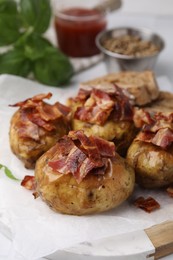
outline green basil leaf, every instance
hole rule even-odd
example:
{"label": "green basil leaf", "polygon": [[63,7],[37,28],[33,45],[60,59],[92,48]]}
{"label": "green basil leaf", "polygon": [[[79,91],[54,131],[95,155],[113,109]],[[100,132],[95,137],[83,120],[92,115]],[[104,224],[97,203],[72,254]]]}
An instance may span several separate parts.
{"label": "green basil leaf", "polygon": [[0,164],[0,169],[4,169],[4,172],[7,177],[14,180],[20,180],[16,178],[12,173],[9,168],[4,165]]}
{"label": "green basil leaf", "polygon": [[3,46],[11,44],[15,42],[20,36],[20,19],[19,21],[18,15],[2,14],[0,14],[0,46]]}
{"label": "green basil leaf", "polygon": [[48,47],[46,51],[44,57],[34,62],[34,74],[36,79],[42,83],[48,85],[53,86],[57,86],[61,84],[65,84],[69,82],[70,79],[74,72],[73,68],[68,58],[60,52],[57,48],[52,47]]}
{"label": "green basil leaf", "polygon": [[26,39],[24,47],[24,53],[26,57],[32,61],[36,60],[43,57],[47,48],[48,47],[52,46],[50,42],[44,38],[38,35],[34,34],[32,34]]}
{"label": "green basil leaf", "polygon": [[27,41],[28,37],[31,37],[29,36],[33,33],[31,27],[29,30],[28,28],[25,32],[21,33],[20,37],[18,39],[14,44],[14,46],[15,48],[24,49],[25,45]]}
{"label": "green basil leaf", "polygon": [[4,14],[17,14],[17,3],[15,1],[11,0],[0,0],[0,15],[1,13]]}
{"label": "green basil leaf", "polygon": [[51,14],[50,0],[20,0],[21,15],[25,26],[26,28],[31,27],[33,27],[34,31],[41,34],[45,32],[48,28],[50,22]]}
{"label": "green basil leaf", "polygon": [[0,55],[0,74],[10,74],[22,76],[27,76],[31,70],[31,63],[24,55],[22,51],[15,49]]}

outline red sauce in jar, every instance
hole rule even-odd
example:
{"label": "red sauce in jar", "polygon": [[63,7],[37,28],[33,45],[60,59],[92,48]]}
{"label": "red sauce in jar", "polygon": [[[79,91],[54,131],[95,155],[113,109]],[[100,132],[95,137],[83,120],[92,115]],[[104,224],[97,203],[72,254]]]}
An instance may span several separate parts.
{"label": "red sauce in jar", "polygon": [[57,34],[57,36],[59,47],[66,55],[73,57],[87,57],[100,53],[95,43],[95,38],[98,33],[106,28],[106,23],[105,14],[93,9],[79,8],[70,8],[64,10],[59,13],[55,19],[55,27]]}

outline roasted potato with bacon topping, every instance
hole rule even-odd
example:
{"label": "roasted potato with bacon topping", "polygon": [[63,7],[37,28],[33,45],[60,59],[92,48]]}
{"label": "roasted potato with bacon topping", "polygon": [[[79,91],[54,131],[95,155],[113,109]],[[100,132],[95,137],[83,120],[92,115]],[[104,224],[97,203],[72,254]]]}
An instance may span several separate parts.
{"label": "roasted potato with bacon topping", "polygon": [[53,147],[39,158],[36,164],[35,172],[36,190],[45,202],[55,211],[67,214],[80,215],[89,214],[108,210],[117,206],[127,199],[132,193],[134,186],[134,171],[128,164],[125,159],[121,158],[115,151],[114,143],[105,140],[94,136],[87,137],[82,131],[71,131],[68,136],[65,136],[58,141]]}
{"label": "roasted potato with bacon topping", "polygon": [[114,142],[116,146],[117,150],[121,155],[125,155],[127,149],[131,143],[136,134],[136,130],[133,123],[133,108],[129,101],[129,98],[124,94],[123,90],[115,85],[105,83],[105,84],[92,87],[82,87],[79,91],[78,95],[74,98],[70,98],[68,101],[68,105],[72,108],[73,112],[72,125],[72,130],[78,130],[83,129],[87,136],[94,135],[101,138]]}
{"label": "roasted potato with bacon topping", "polygon": [[59,138],[68,133],[69,129],[69,121],[67,117],[70,111],[69,108],[57,102],[53,105],[44,102],[43,99],[48,99],[53,95],[50,93],[46,94],[41,94],[28,99],[22,102],[12,105],[14,107],[19,107],[19,108],[12,117],[11,122],[9,135],[11,148],[13,152],[20,160],[24,162],[26,168],[34,168],[36,160],[46,151],[52,146],[54,145]]}
{"label": "roasted potato with bacon topping", "polygon": [[140,125],[142,128],[141,132],[137,136],[129,148],[127,154],[127,159],[130,165],[135,169],[136,175],[136,182],[143,187],[148,188],[158,188],[170,185],[173,181],[173,112],[166,115],[162,113],[157,113],[151,116],[148,112],[145,112],[140,110],[136,113],[139,115],[135,116],[139,128]]}

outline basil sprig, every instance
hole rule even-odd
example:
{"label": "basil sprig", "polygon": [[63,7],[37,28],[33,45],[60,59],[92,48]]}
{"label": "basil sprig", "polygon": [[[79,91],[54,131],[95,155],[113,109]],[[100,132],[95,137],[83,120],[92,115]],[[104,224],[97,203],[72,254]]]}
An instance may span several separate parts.
{"label": "basil sprig", "polygon": [[[55,85],[63,84],[63,82],[68,82],[73,73],[73,71],[71,65],[64,55],[58,50],[56,48],[48,47],[50,48],[46,48],[46,51],[42,58],[38,59],[34,64],[34,74],[37,79],[44,84],[48,84],[53,83],[51,84],[57,86]],[[51,63],[48,61],[51,60]],[[44,73],[44,77],[42,76]],[[63,72],[66,71],[66,73]]]}
{"label": "basil sprig", "polygon": [[3,169],[6,176],[9,178],[13,180],[20,180],[16,178],[12,173],[9,168],[4,165],[0,164],[0,169]]}
{"label": "basil sprig", "polygon": [[17,40],[20,36],[20,20],[17,14],[12,14],[0,13],[0,46],[3,46],[11,44]]}
{"label": "basil sprig", "polygon": [[0,0],[0,14],[4,14],[13,15],[17,13],[17,5],[15,1],[11,0]]}
{"label": "basil sprig", "polygon": [[21,0],[17,1],[13,0],[0,0],[0,46],[6,46],[10,45],[10,49],[7,53],[0,54],[0,74],[11,74],[26,77],[30,74],[34,74],[35,79],[46,85],[56,86],[68,83],[74,72],[73,68],[68,58],[52,45],[48,40],[44,38],[43,34],[49,27],[51,16],[51,11],[50,0]]}
{"label": "basil sprig", "polygon": [[10,51],[1,55],[0,56],[0,74],[5,74],[5,73],[17,75],[22,76],[24,77],[28,75],[31,69],[31,65],[32,67],[30,60],[25,58],[23,52],[17,49],[15,51],[14,49]]}
{"label": "basil sprig", "polygon": [[28,28],[32,26],[34,31],[41,34],[42,33],[44,33],[47,29],[48,28],[51,16],[51,10],[49,0],[21,0],[20,2],[21,16],[23,21],[25,25],[25,27],[29,27]]}

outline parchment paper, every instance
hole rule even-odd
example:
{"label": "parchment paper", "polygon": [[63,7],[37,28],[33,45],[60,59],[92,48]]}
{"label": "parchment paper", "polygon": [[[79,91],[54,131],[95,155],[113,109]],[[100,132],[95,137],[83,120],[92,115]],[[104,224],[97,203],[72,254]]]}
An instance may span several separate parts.
{"label": "parchment paper", "polygon": [[[31,192],[20,186],[20,182],[11,180],[4,175],[3,171],[0,171],[0,231],[6,234],[12,241],[14,250],[16,255],[21,256],[21,259],[26,259],[31,260],[48,255],[58,250],[67,248],[80,242],[89,241],[145,228],[157,223],[173,218],[173,199],[170,198],[165,191],[157,190],[159,191],[142,190],[137,187],[132,197],[118,208],[105,213],[82,217],[62,215],[54,212],[39,198],[35,200]],[[33,175],[33,170],[26,170],[23,165],[12,153],[10,149],[8,136],[10,119],[16,108],[9,107],[8,105],[23,100],[36,94],[51,92],[54,94],[51,102],[58,100],[64,104],[67,97],[75,95],[78,88],[77,83],[65,89],[46,87],[34,82],[14,76],[4,75],[0,77],[0,163],[9,167],[15,176],[21,179],[26,175]],[[152,196],[160,203],[161,208],[150,214],[136,208],[132,205],[132,201],[140,195],[147,197]],[[167,78],[163,77],[158,79],[162,89],[172,91],[172,87]]]}

